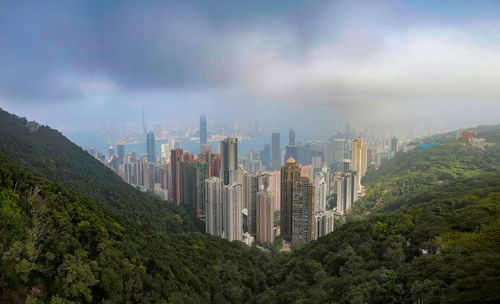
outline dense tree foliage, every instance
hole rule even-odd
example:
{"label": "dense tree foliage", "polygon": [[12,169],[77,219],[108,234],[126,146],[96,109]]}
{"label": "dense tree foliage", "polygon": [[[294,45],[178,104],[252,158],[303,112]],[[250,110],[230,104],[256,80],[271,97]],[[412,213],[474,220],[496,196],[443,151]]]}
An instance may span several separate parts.
{"label": "dense tree foliage", "polygon": [[274,259],[267,272],[268,288],[257,300],[262,302],[295,303],[499,303],[500,293],[500,147],[494,147],[484,151],[460,145],[431,148],[427,151],[401,154],[394,160],[387,163],[378,171],[372,171],[367,174],[366,182],[369,193],[349,222],[334,232],[295,251],[291,254]]}
{"label": "dense tree foliage", "polygon": [[107,303],[226,303],[236,303],[251,302],[265,287],[264,266],[270,257],[239,242],[229,242],[218,237],[197,233],[167,234],[145,229],[126,219],[111,214],[102,207],[59,186],[37,178],[0,156],[0,258],[0,302],[13,302],[88,303],[92,302]]}
{"label": "dense tree foliage", "polygon": [[[84,151],[67,141],[60,133],[45,126],[34,133],[25,128],[23,119],[0,112],[0,302],[19,303],[253,303],[499,303],[500,294],[500,144],[481,150],[452,139],[445,145],[427,150],[399,154],[376,170],[369,171],[363,181],[367,194],[355,204],[346,224],[330,234],[288,253],[279,253],[281,239],[277,240],[271,255],[235,242],[195,232],[167,234],[161,231],[176,232],[195,230],[194,222],[186,211],[136,191]],[[484,132],[490,139],[499,138],[500,131],[485,127]]]}
{"label": "dense tree foliage", "polygon": [[28,170],[37,176],[54,182],[74,191],[80,195],[105,206],[112,212],[125,216],[143,225],[152,227],[157,230],[175,233],[185,231],[197,231],[203,229],[199,222],[190,211],[174,204],[165,202],[150,194],[141,192],[126,183],[112,171],[79,147],[68,140],[59,132],[46,126],[42,126],[35,132],[26,127],[26,119],[10,114],[0,109],[0,152],[9,160]]}

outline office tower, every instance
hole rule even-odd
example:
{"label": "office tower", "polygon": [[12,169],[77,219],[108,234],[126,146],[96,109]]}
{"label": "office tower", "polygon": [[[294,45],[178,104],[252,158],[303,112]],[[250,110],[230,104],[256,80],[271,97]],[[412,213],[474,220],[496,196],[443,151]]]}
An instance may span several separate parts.
{"label": "office tower", "polygon": [[257,211],[256,207],[257,201],[257,192],[259,191],[258,184],[258,176],[254,174],[248,174],[245,179],[245,188],[244,190],[246,198],[246,206],[245,206],[248,210],[248,215],[247,219],[248,231],[251,235],[256,235],[257,215]]}
{"label": "office tower", "polygon": [[262,186],[257,194],[256,212],[257,216],[256,231],[256,240],[262,243],[273,244],[274,238],[273,227],[274,229],[274,210],[272,200],[272,194],[270,189],[265,190],[264,186]]}
{"label": "office tower", "polygon": [[307,177],[301,177],[293,183],[292,207],[292,246],[297,246],[305,244],[314,239],[314,188]]}
{"label": "office tower", "polygon": [[272,146],[271,161],[271,170],[275,171],[276,170],[280,170],[281,164],[281,159],[280,138],[280,133],[272,133],[272,141],[271,148]]}
{"label": "office tower", "polygon": [[177,202],[177,161],[181,158],[183,154],[183,150],[181,149],[173,149],[175,150],[171,150],[171,163],[170,161],[171,168],[171,175],[172,179],[171,180],[171,187],[172,199],[173,201]]}
{"label": "office tower", "polygon": [[258,120],[255,120],[254,129],[254,134],[255,138],[258,138],[259,136],[260,131],[259,128]]}
{"label": "office tower", "polygon": [[295,146],[286,146],[285,151],[285,159],[289,159],[291,157],[295,159],[297,159],[297,147]]}
{"label": "office tower", "polygon": [[295,146],[295,133],[294,129],[290,128],[289,131],[289,141],[288,145],[291,146]]}
{"label": "office tower", "polygon": [[110,160],[115,156],[115,152],[113,147],[111,145],[108,150],[108,159]]}
{"label": "office tower", "polygon": [[206,233],[214,235],[223,236],[223,210],[222,187],[222,180],[217,177],[212,177],[209,179],[205,180],[205,193],[206,215]]}
{"label": "office tower", "polygon": [[201,114],[200,117],[200,131],[199,129],[200,135],[200,145],[206,145],[207,143],[207,133],[206,118],[205,114]]}
{"label": "office tower", "polygon": [[223,185],[228,185],[231,183],[230,179],[230,175],[231,171],[234,171],[238,169],[238,142],[237,138],[227,138],[222,140],[220,145],[221,165],[220,173],[223,180]]}
{"label": "office tower", "polygon": [[280,209],[281,211],[280,216],[281,234],[285,241],[292,242],[292,227],[293,205],[293,190],[295,182],[300,179],[301,175],[301,171],[293,158],[289,158],[282,169],[280,175],[281,179],[280,192],[281,192],[280,203]]}
{"label": "office tower", "polygon": [[155,140],[154,133],[151,131],[150,130],[147,134],[147,156],[148,162],[153,163],[157,162],[156,161],[155,148]]}
{"label": "office tower", "polygon": [[242,240],[243,233],[242,228],[242,186],[239,184],[233,184],[229,185],[223,185],[223,224],[224,236],[227,240],[231,241],[236,240]]}
{"label": "office tower", "polygon": [[356,172],[349,172],[337,175],[337,207],[336,211],[341,214],[351,209],[352,206],[357,199],[359,181],[360,177]]}
{"label": "office tower", "polygon": [[352,170],[357,172],[360,177],[360,178],[365,175],[367,167],[367,147],[365,142],[359,137],[352,141]]}
{"label": "office tower", "polygon": [[122,166],[124,162],[125,151],[125,147],[123,142],[118,142],[117,144],[118,156],[119,162]]}
{"label": "office tower", "polygon": [[266,169],[271,170],[270,159],[271,159],[271,155],[270,144],[265,144],[263,150],[260,151],[260,159],[263,165]]}

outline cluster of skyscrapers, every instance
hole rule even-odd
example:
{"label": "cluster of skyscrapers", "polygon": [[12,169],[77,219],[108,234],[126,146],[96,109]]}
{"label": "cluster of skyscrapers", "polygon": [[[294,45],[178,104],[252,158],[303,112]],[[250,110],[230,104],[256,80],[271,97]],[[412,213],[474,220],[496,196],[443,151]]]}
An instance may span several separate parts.
{"label": "cluster of skyscrapers", "polygon": [[[155,137],[152,131],[146,132],[147,154],[139,157],[133,152],[126,154],[124,143],[117,143],[118,154],[114,154],[114,148],[110,147],[107,164],[127,182],[140,188],[144,191],[153,191],[164,199],[190,207],[205,224],[207,233],[218,235],[227,239],[244,241],[249,244],[255,240],[262,244],[273,244],[275,237],[279,235],[292,246],[299,246],[333,231],[336,220],[349,210],[360,196],[364,195],[361,180],[369,166],[377,164],[373,151],[361,137],[353,138],[350,127],[346,125],[345,132],[324,142],[310,141],[304,144],[296,143],[295,130],[289,129],[288,144],[283,151],[280,142],[280,133],[276,132],[271,134],[271,144],[266,144],[261,151],[245,151],[245,158],[238,155],[238,137],[228,137],[220,141],[219,154],[214,153],[208,144],[206,116],[200,115],[200,152],[197,156],[182,149],[179,142],[174,140],[161,145],[161,155],[157,157],[155,147]],[[383,153],[395,153],[397,149],[397,138],[391,138],[389,151]],[[96,154],[93,150],[88,153]]]}

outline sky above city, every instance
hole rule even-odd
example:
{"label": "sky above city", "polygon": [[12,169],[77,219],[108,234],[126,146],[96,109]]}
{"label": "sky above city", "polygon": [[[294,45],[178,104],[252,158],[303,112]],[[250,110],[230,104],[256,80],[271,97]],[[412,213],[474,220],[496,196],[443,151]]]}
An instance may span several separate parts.
{"label": "sky above city", "polygon": [[425,127],[439,129],[500,122],[500,1],[267,1],[0,1],[0,107],[67,132],[78,130],[95,131],[103,127],[141,121],[141,111],[145,111],[148,121],[170,125],[197,122],[200,113],[206,113],[209,121],[261,121],[277,127],[288,126],[313,132],[323,132],[348,121],[353,125],[378,125],[386,127]]}

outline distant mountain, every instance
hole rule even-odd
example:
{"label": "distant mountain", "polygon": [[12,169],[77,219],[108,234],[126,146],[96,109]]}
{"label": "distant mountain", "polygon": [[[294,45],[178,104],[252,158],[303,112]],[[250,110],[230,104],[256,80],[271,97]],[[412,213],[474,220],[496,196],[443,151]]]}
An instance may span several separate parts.
{"label": "distant mountain", "polygon": [[31,172],[37,176],[54,182],[74,191],[80,195],[105,206],[111,211],[157,230],[173,233],[188,231],[197,231],[202,229],[202,224],[188,210],[171,203],[163,201],[153,195],[141,192],[126,183],[112,171],[79,147],[71,142],[59,132],[47,126],[40,126],[30,125],[27,120],[8,113],[0,109],[0,151],[6,158]]}
{"label": "distant mountain", "polygon": [[263,269],[270,258],[254,248],[250,248],[240,242],[230,242],[221,238],[199,233],[168,234],[146,229],[126,219],[112,214],[104,208],[60,186],[38,178],[7,160],[0,153],[0,303],[236,303],[251,302],[265,287]]}

